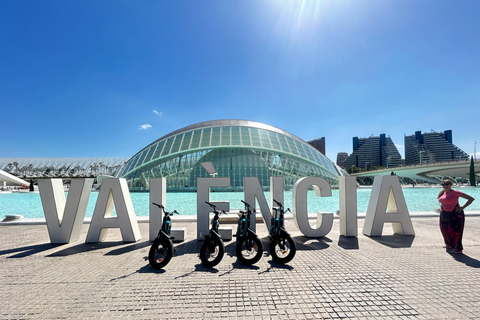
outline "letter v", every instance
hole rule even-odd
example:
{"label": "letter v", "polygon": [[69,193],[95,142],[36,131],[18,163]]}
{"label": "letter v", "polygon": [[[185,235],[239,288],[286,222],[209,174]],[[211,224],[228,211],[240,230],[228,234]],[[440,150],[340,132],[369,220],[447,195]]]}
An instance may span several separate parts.
{"label": "letter v", "polygon": [[93,181],[93,179],[72,179],[71,186],[66,200],[62,180],[60,179],[39,179],[38,182],[41,199],[51,243],[64,244],[78,240],[85,215]]}

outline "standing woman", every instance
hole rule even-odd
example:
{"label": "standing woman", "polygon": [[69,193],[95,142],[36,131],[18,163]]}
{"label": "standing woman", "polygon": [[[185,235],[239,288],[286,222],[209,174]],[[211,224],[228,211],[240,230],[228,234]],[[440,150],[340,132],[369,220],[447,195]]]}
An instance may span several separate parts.
{"label": "standing woman", "polygon": [[[441,205],[440,222],[440,227],[447,250],[456,253],[462,253],[463,248],[462,244],[462,240],[465,218],[463,210],[473,202],[474,198],[462,192],[452,189],[452,181],[448,179],[442,181],[443,188],[439,193],[437,197]],[[460,206],[458,200],[460,198],[468,199],[464,206]]]}

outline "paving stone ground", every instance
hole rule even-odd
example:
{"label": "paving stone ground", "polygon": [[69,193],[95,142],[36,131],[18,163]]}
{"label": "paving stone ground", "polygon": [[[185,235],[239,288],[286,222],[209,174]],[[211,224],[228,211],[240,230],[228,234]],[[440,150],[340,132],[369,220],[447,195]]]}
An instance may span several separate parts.
{"label": "paving stone ground", "polygon": [[[109,230],[106,243],[84,244],[89,225],[84,223],[79,241],[65,245],[50,245],[46,225],[0,225],[0,319],[103,319],[122,318],[145,319],[387,319],[480,319],[480,217],[467,216],[464,237],[464,255],[446,254],[438,226],[438,218],[412,218],[416,236],[395,236],[390,225],[386,223],[382,237],[368,237],[361,234],[363,220],[359,219],[359,236],[355,238],[339,237],[339,223],[336,219],[332,230],[325,238],[313,239],[304,237],[291,220],[286,220],[286,227],[297,243],[298,249],[295,259],[287,265],[279,265],[273,262],[267,251],[257,264],[249,267],[236,262],[234,240],[226,243],[226,256],[215,269],[202,267],[198,253],[202,242],[196,241],[196,222],[177,222],[175,227],[188,227],[188,236],[185,242],[175,244],[176,252],[170,263],[162,270],[153,270],[148,263],[148,223],[139,223],[143,239],[135,243],[122,243],[119,230]],[[267,230],[263,224],[256,224],[259,234],[268,250]]]}

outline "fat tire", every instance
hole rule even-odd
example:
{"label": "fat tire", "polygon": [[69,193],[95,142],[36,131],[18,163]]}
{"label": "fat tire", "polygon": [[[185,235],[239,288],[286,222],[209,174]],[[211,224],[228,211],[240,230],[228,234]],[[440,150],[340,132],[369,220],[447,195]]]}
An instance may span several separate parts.
{"label": "fat tire", "polygon": [[[203,264],[207,267],[213,267],[217,265],[223,258],[225,251],[225,247],[223,241],[220,239],[207,237],[201,247],[200,252],[200,257]],[[216,252],[216,256],[211,260],[209,259],[212,249],[214,249],[214,255]]]}
{"label": "fat tire", "polygon": [[171,259],[173,254],[173,244],[171,240],[166,238],[160,237],[162,238],[156,238],[150,248],[149,253],[149,262],[152,268],[156,269],[160,269],[167,265]]}
{"label": "fat tire", "polygon": [[[279,236],[274,236],[270,244],[270,252],[272,257],[274,261],[280,264],[284,264],[290,262],[294,257],[296,253],[296,244],[290,235],[281,235]],[[281,241],[285,241],[285,248],[283,249],[279,245],[283,242]],[[285,252],[281,252],[282,250]]]}
{"label": "fat tire", "polygon": [[[261,259],[263,252],[263,245],[260,239],[255,235],[250,235],[246,238],[239,239],[236,245],[236,253],[238,260],[242,263],[246,265],[253,265]],[[252,255],[247,255],[249,256],[244,255],[244,252],[248,252],[246,247],[247,241],[252,241],[253,243]]]}

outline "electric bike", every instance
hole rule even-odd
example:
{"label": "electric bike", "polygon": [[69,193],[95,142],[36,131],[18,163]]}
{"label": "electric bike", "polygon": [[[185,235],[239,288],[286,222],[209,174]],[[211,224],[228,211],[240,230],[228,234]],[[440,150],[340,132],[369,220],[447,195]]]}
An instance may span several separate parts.
{"label": "electric bike", "polygon": [[296,251],[296,244],[290,235],[284,227],[284,213],[290,211],[290,208],[285,211],[282,204],[274,199],[273,201],[277,204],[278,207],[273,209],[275,213],[271,219],[271,226],[269,232],[269,236],[271,240],[270,245],[270,252],[274,261],[281,264],[284,264],[290,261],[294,258]]}
{"label": "electric bike", "polygon": [[222,259],[225,252],[225,248],[224,243],[219,232],[219,216],[221,213],[225,214],[224,210],[221,211],[217,210],[216,206],[211,203],[206,201],[207,204],[212,208],[213,208],[214,216],[211,223],[211,228],[209,234],[205,236],[205,240],[201,247],[200,252],[200,257],[203,264],[207,267],[213,267],[219,263]]}
{"label": "electric bike", "polygon": [[174,238],[170,236],[171,228],[171,217],[174,214],[180,214],[175,210],[172,212],[167,212],[163,206],[156,203],[152,203],[156,206],[161,209],[164,213],[162,224],[161,228],[149,251],[149,263],[154,269],[158,269],[162,268],[168,264],[172,257],[174,249],[172,241]]}
{"label": "electric bike", "polygon": [[246,211],[240,211],[241,215],[238,221],[238,226],[236,235],[236,253],[237,257],[242,263],[247,265],[251,265],[259,261],[263,253],[263,245],[261,241],[255,233],[250,227],[251,217],[252,213],[255,219],[255,209],[252,210],[250,205],[244,201],[240,200],[244,203]]}

